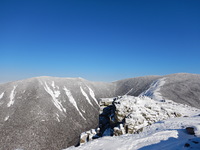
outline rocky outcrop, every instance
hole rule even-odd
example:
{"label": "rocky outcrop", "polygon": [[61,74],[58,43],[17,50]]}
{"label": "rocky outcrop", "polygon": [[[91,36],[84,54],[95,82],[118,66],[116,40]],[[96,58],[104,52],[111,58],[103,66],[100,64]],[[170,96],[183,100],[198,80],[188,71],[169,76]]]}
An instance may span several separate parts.
{"label": "rocky outcrop", "polygon": [[148,126],[158,121],[165,120],[165,119],[179,117],[184,116],[184,111],[179,112],[180,109],[187,111],[188,110],[188,106],[175,103],[174,102],[169,100],[161,101],[154,100],[148,97],[144,96],[137,97],[124,95],[126,96],[121,96],[114,98],[110,99],[112,98],[101,99],[100,104],[100,108],[99,123],[98,134],[94,132],[88,131],[81,134],[80,139],[81,137],[80,143],[84,143],[93,139],[96,138],[104,136],[119,136],[125,134],[132,134],[137,133],[142,131],[144,127]]}
{"label": "rocky outcrop", "polygon": [[168,118],[179,117],[182,115],[176,110],[166,105],[167,102],[158,102],[151,99],[147,97],[137,97],[125,96],[120,99],[115,100],[113,103],[115,110],[114,121],[123,125],[126,130],[126,133],[132,134],[143,130],[141,129],[144,127],[160,120],[164,120]]}

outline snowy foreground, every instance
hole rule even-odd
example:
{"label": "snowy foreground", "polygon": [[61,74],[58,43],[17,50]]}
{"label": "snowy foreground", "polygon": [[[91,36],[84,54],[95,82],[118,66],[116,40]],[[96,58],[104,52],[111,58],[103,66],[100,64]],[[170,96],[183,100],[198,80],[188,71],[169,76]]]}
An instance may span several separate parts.
{"label": "snowy foreground", "polygon": [[[200,123],[200,116],[194,116],[190,117],[186,117],[174,118],[163,121],[160,121],[152,125],[145,128],[144,131],[139,134],[129,134],[120,136],[108,137],[103,137],[87,143],[81,146],[77,147],[71,147],[65,150],[137,150],[135,149],[144,150],[154,150],[158,149],[167,150],[178,150],[187,149],[200,150],[200,138],[198,138],[198,134],[197,132],[197,136],[191,135],[190,135],[186,132],[185,128],[191,126],[198,126]],[[185,145],[186,143],[190,144],[190,147],[186,147]]]}
{"label": "snowy foreground", "polygon": [[[65,150],[154,150],[158,149],[167,150],[178,150],[187,149],[200,150],[200,114],[200,110],[186,105],[176,103],[172,101],[167,100],[161,101],[154,100],[144,96],[140,97],[125,96],[115,101],[116,105],[116,111],[115,115],[124,116],[124,117],[132,115],[137,116],[132,118],[132,125],[137,127],[134,120],[142,117],[141,114],[145,114],[146,117],[149,113],[148,121],[144,117],[141,125],[139,126],[144,129],[138,134],[126,134],[119,136],[106,136],[94,140],[82,145],[78,147],[71,147]],[[186,127],[195,127],[195,135],[191,135],[186,132]],[[178,117],[169,114],[174,114],[174,112],[177,113],[177,112],[181,115]],[[154,118],[155,122],[150,124],[146,123]],[[107,99],[108,101],[111,99]],[[126,124],[126,120],[124,123]],[[149,110],[146,109],[149,108]]]}

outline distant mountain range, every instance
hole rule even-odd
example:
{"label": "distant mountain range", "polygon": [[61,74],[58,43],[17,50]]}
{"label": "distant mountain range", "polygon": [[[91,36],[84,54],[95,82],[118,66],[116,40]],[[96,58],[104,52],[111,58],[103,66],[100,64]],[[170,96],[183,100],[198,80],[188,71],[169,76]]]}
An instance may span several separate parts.
{"label": "distant mountain range", "polygon": [[179,74],[175,74],[163,76],[149,76],[126,79],[110,83],[100,82],[93,82],[80,78],[68,78],[46,77],[39,77],[18,81],[0,84],[0,149],[5,150],[21,149],[28,150],[36,150],[45,149],[58,150],[77,144],[79,136],[82,132],[98,126],[99,106],[98,101],[99,103],[100,98],[108,98],[123,95],[128,95],[135,96],[144,95],[154,99],[169,99],[176,102],[200,108],[200,75],[194,74],[181,73]]}

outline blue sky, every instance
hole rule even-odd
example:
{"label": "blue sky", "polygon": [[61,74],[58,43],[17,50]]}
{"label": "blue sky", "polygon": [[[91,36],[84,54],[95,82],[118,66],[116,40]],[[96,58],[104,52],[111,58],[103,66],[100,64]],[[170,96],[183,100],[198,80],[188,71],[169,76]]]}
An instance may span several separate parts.
{"label": "blue sky", "polygon": [[105,0],[23,0],[0,0],[0,83],[32,77],[39,76],[80,77],[95,81],[112,81],[125,78],[148,75],[162,75],[181,72],[196,73],[200,73],[200,0]]}

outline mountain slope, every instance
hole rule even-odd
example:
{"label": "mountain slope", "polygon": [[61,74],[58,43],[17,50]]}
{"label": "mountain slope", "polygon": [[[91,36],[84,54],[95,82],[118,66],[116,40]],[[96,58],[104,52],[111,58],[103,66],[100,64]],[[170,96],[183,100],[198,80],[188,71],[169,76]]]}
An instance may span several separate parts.
{"label": "mountain slope", "polygon": [[164,98],[173,100],[174,101],[179,103],[183,103],[194,107],[200,108],[200,75],[196,74],[180,73],[178,74],[174,74],[165,76],[165,84],[161,87],[160,92]]}
{"label": "mountain slope", "polygon": [[152,82],[160,78],[162,76],[145,76],[143,77],[130,78],[122,80],[121,80],[114,82],[114,83],[116,87],[115,94],[118,95],[126,95],[137,96],[143,92],[144,91],[148,89]]}
{"label": "mountain slope", "polygon": [[1,149],[15,149],[19,148],[28,150],[35,149],[59,149],[73,145],[77,143],[79,134],[88,129],[96,127],[98,124],[98,114],[99,108],[97,100],[101,97],[108,97],[113,96],[111,84],[107,83],[99,83],[95,84],[86,80],[78,78],[78,79],[43,77],[39,77],[0,85],[0,145]]}
{"label": "mountain slope", "polygon": [[196,74],[180,73],[176,74],[174,74],[163,76],[153,81],[147,90],[143,91],[140,95],[143,95],[148,96],[154,99],[169,99],[174,101],[178,103],[185,104],[195,107],[200,108],[200,75]]}

